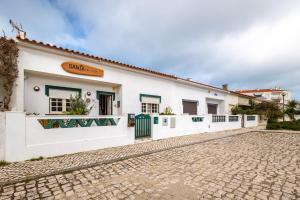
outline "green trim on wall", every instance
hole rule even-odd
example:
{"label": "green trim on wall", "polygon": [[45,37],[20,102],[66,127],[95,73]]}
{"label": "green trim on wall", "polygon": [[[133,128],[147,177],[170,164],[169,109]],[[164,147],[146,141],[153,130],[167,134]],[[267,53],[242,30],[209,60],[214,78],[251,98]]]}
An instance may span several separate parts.
{"label": "green trim on wall", "polygon": [[100,91],[96,91],[96,96],[99,101],[99,96],[102,95],[112,95],[113,99],[114,102],[115,98],[115,93],[114,92]]}
{"label": "green trim on wall", "polygon": [[48,96],[49,96],[49,90],[52,89],[62,90],[73,91],[79,92],[79,95],[81,98],[82,90],[79,88],[63,87],[59,86],[47,85],[45,85],[45,95]]}
{"label": "green trim on wall", "polygon": [[155,95],[144,94],[140,94],[140,103],[142,101],[142,97],[146,97],[159,98],[160,104],[161,102],[161,96]]}
{"label": "green trim on wall", "polygon": [[53,119],[38,119],[39,123],[43,126],[44,129],[63,128],[77,128],[84,127],[103,126],[117,126],[118,122],[119,122],[120,118],[90,118],[86,119],[82,118],[71,118],[73,119],[67,118],[59,119],[55,119],[51,118]]}
{"label": "green trim on wall", "polygon": [[203,117],[192,117],[192,121],[195,122],[203,122]]}

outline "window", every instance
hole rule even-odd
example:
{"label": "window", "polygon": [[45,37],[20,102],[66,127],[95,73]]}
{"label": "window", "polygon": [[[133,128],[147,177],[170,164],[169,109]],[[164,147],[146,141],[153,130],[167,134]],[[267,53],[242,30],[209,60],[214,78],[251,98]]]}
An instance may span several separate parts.
{"label": "window", "polygon": [[140,104],[142,105],[141,109],[142,113],[150,113],[148,114],[155,113],[159,113],[159,104],[145,103]]}
{"label": "window", "polygon": [[229,122],[232,122],[239,121],[239,117],[237,116],[229,116]]}
{"label": "window", "polygon": [[208,114],[217,114],[218,105],[216,104],[211,104],[209,103],[207,104]]}
{"label": "window", "polygon": [[256,120],[256,116],[247,116],[247,121],[255,121]]}
{"label": "window", "polygon": [[81,89],[64,87],[56,86],[52,86],[46,85],[45,88],[45,93],[49,98],[49,113],[52,114],[62,114],[70,109],[70,99],[72,95],[72,97],[81,96]]}
{"label": "window", "polygon": [[70,100],[68,99],[55,98],[51,98],[49,99],[50,103],[50,114],[62,114],[70,109]]}
{"label": "window", "polygon": [[184,114],[197,115],[197,111],[198,101],[188,100],[182,100],[183,108],[183,112]]}

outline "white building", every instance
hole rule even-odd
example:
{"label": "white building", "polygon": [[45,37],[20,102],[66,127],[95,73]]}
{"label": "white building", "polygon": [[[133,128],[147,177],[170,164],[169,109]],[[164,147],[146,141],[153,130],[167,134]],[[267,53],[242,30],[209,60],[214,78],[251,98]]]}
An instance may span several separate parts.
{"label": "white building", "polygon": [[290,101],[291,101],[293,97],[291,92],[287,90],[280,89],[274,88],[276,89],[263,89],[245,90],[240,90],[236,91],[236,92],[255,97],[260,100],[264,100],[271,101],[282,104],[284,98],[284,103],[286,104]]}
{"label": "white building", "polygon": [[[16,41],[19,48],[19,60],[18,64],[19,74],[12,97],[11,106],[11,112],[0,113],[0,160],[16,161],[41,156],[54,156],[63,154],[129,144],[133,144],[137,137],[148,136],[153,139],[157,139],[198,133],[232,129],[257,125],[257,117],[253,116],[244,121],[240,116],[229,116],[231,107],[235,103],[239,104],[242,98],[245,104],[249,102],[247,95],[243,95],[223,89],[170,75],[94,56],[23,38],[18,37]],[[90,112],[88,116],[67,116],[63,113],[68,110],[71,96],[79,95],[89,103]],[[174,115],[158,115],[167,107],[171,107]],[[135,123],[132,127],[132,118]],[[152,115],[139,115],[144,113]]]}
{"label": "white building", "polygon": [[[90,115],[121,115],[125,113],[156,113],[163,112],[166,106],[170,106],[175,114],[182,114],[186,113],[193,114],[225,114],[229,108],[225,98],[231,93],[226,90],[165,74],[138,67],[128,65],[94,56],[52,46],[31,40],[18,38],[18,45],[20,49],[19,62],[19,76],[17,82],[17,87],[13,96],[12,107],[12,111],[24,111],[27,113],[34,113],[42,115],[49,114],[61,114],[67,109],[69,96],[79,94],[84,98],[89,98],[93,107],[91,111]],[[79,69],[77,74],[67,72],[61,67],[64,62],[74,62],[78,65],[86,65],[94,67],[103,71],[103,76],[93,76],[81,75]]]}

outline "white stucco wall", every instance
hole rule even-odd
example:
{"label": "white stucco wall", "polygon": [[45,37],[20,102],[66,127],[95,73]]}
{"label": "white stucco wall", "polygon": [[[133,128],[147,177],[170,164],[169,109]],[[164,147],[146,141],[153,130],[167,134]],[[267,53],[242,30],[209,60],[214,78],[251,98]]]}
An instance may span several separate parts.
{"label": "white stucco wall", "polygon": [[[226,115],[226,122],[212,122],[212,115],[208,114],[209,115],[185,115],[177,116],[173,115],[163,116],[158,116],[158,124],[152,124],[152,138],[155,140],[179,136],[195,134],[218,131],[229,130],[241,128],[241,116],[239,116],[239,121],[229,122],[228,117],[230,115]],[[191,119],[194,117],[199,117],[203,118],[203,121],[195,122]],[[171,119],[175,120],[175,126],[171,127]],[[166,118],[167,124],[163,123]],[[152,123],[153,121],[155,116],[152,116]]]}
{"label": "white stucco wall", "polygon": [[[96,117],[99,118],[113,118],[119,121],[116,126],[98,126],[84,127],[62,128],[56,128],[46,129],[39,123],[38,119],[71,119],[92,118],[87,116],[27,116],[22,112],[6,112],[0,114],[0,139],[4,139],[4,145],[0,149],[0,158],[9,162],[25,160],[41,156],[48,157],[78,152],[118,146],[124,145],[133,144],[135,139],[134,127],[127,127],[127,116],[114,116]],[[227,114],[225,122],[212,122],[212,115],[203,115],[199,116],[183,115],[159,116],[158,124],[154,124],[154,115],[152,115],[151,126],[151,136],[154,140],[185,135],[209,132],[228,130],[241,128],[241,116],[239,116],[239,120],[235,122],[230,122]],[[249,121],[245,123],[245,127],[257,126],[257,120],[255,121]],[[203,121],[199,122],[192,121],[192,117],[203,117]],[[174,127],[171,121],[173,117],[175,121]],[[164,123],[164,118],[167,118],[167,124]]]}
{"label": "white stucco wall", "polygon": [[212,122],[212,115],[208,115],[209,118],[211,118],[207,121],[211,122],[209,124],[209,132],[221,131],[226,130],[231,130],[241,128],[241,117],[242,116],[238,115],[238,121],[235,121],[229,122],[229,115],[225,115],[226,117],[226,118],[225,122]]}
{"label": "white stucco wall", "polygon": [[[151,130],[152,134],[152,138],[155,140],[173,137],[201,133],[208,132],[209,128],[209,119],[203,115],[199,115],[195,116],[191,115],[185,115],[177,116],[173,115],[170,115],[166,116],[158,116],[158,124],[152,124]],[[194,122],[192,121],[192,117],[202,117],[204,121],[198,122]],[[171,121],[172,117],[175,121],[175,126],[171,128]],[[167,124],[162,123],[165,120],[167,120]],[[154,117],[153,116],[152,119],[152,123],[154,119]]]}
{"label": "white stucco wall", "polygon": [[4,160],[5,158],[5,129],[6,131],[5,124],[5,114],[4,112],[0,112],[0,160]]}
{"label": "white stucco wall", "polygon": [[[45,114],[49,114],[49,97],[45,93],[45,85],[59,86],[64,87],[78,88],[82,89],[82,97],[84,98],[87,92],[91,92],[91,96],[89,98],[93,101],[90,103],[94,105],[91,111],[90,115],[99,115],[99,103],[96,96],[96,91],[102,91],[113,92],[117,93],[118,91],[114,90],[112,86],[108,86],[102,85],[96,82],[82,82],[61,77],[51,77],[43,75],[36,75],[27,73],[25,83],[25,112],[30,113]],[[119,113],[119,108],[116,107],[116,101],[120,99],[118,94],[113,103],[113,114],[116,115]],[[37,85],[41,90],[37,92],[32,89]]]}
{"label": "white stucco wall", "polygon": [[250,100],[251,99],[247,98],[241,96],[239,97],[238,98],[238,103],[239,105],[250,106]]}
{"label": "white stucco wall", "polygon": [[245,115],[244,118],[245,119],[244,123],[244,127],[253,127],[258,126],[259,120],[259,116],[257,115],[252,115],[250,116],[255,116],[255,120],[251,121],[248,121],[247,119],[247,115]]}
{"label": "white stucco wall", "polygon": [[224,113],[229,114],[231,114],[231,108],[237,105],[239,101],[239,97],[237,95],[229,94],[227,95],[227,99],[226,112]]}
{"label": "white stucco wall", "polygon": [[[121,102],[121,108],[114,113],[122,114],[127,113],[141,113],[141,104],[139,96],[141,93],[161,96],[160,113],[168,106],[172,107],[174,113],[179,114],[183,114],[182,99],[196,100],[199,101],[198,110],[198,114],[207,114],[206,98],[216,99],[219,105],[218,108],[219,113],[225,113],[226,92],[192,86],[179,83],[169,79],[165,79],[151,75],[130,71],[126,69],[120,69],[115,66],[113,67],[108,64],[101,64],[97,61],[81,57],[80,60],[76,57],[68,54],[64,55],[58,55],[56,51],[52,53],[44,52],[22,47],[20,51],[20,59],[19,63],[20,69],[26,71],[26,96],[26,104],[25,106],[26,112],[32,113],[34,112],[42,114],[48,113],[45,108],[40,108],[40,106],[32,105],[31,99],[37,95],[32,89],[35,83],[41,85],[46,82],[51,85],[62,84],[69,86],[82,88],[88,90],[89,87],[96,89],[96,84],[97,88],[101,88],[101,84],[116,84],[120,85],[118,96]],[[104,70],[104,77],[96,77],[71,74],[64,71],[61,67],[61,62],[72,61],[98,67]],[[48,105],[47,99],[42,96],[44,87],[42,86],[38,96],[42,99],[41,103]],[[38,76],[31,76],[31,74],[38,73],[44,77],[39,79]],[[52,78],[45,79],[45,76],[60,76],[56,79]],[[17,98],[23,98],[19,94]],[[22,105],[18,108],[22,111]]]}
{"label": "white stucco wall", "polygon": [[25,160],[42,156],[47,157],[92,150],[110,147],[132,144],[134,143],[134,127],[127,128],[127,117],[123,116],[107,116],[104,118],[116,118],[120,119],[116,126],[101,126],[85,127],[63,128],[44,129],[38,121],[38,119],[61,118],[90,118],[85,116],[25,116],[25,113],[19,112],[6,112],[5,130],[6,136],[5,141],[6,145],[5,152],[5,160],[11,162]]}

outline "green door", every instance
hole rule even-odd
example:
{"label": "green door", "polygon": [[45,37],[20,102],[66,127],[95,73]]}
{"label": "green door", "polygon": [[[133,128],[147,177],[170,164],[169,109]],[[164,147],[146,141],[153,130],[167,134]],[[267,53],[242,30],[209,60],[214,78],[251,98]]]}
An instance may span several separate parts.
{"label": "green door", "polygon": [[135,116],[135,138],[148,137],[152,136],[151,135],[151,119],[150,115],[142,114]]}

